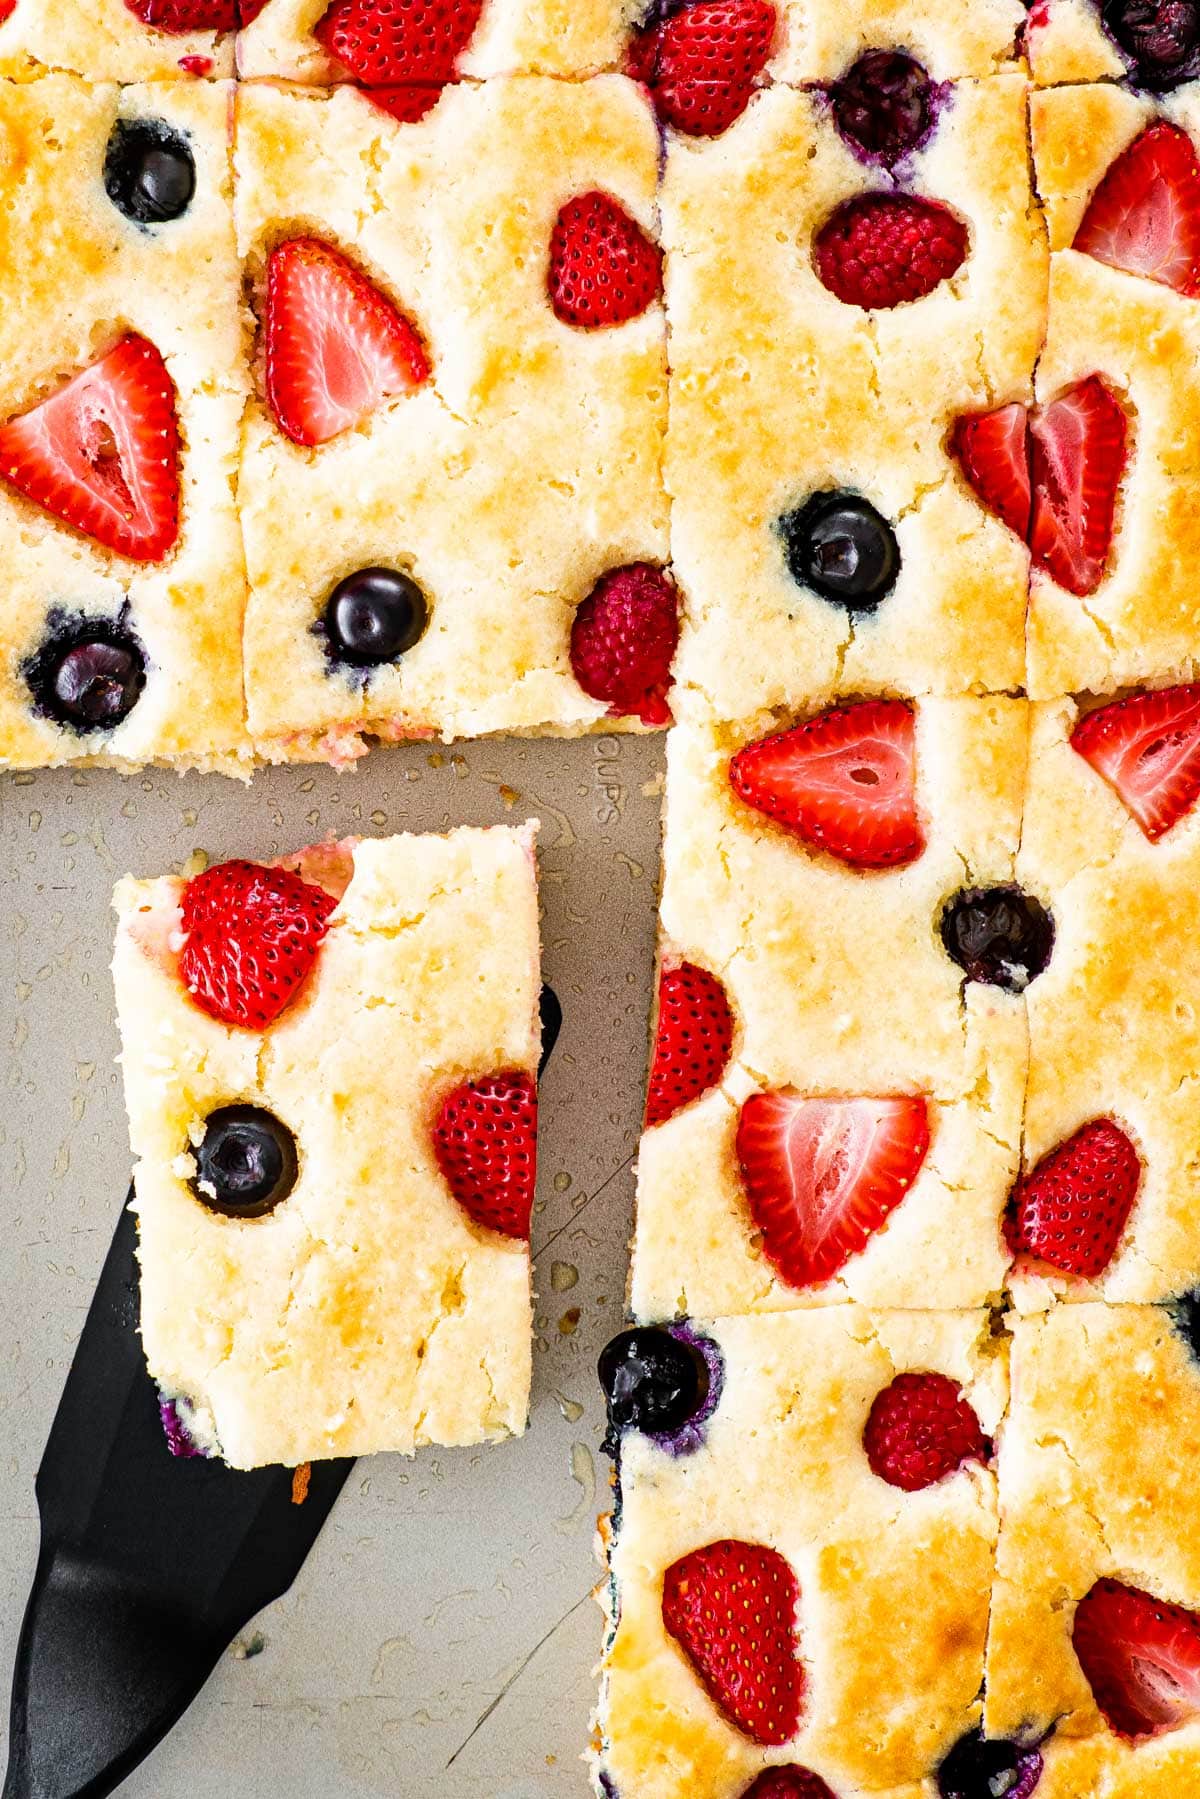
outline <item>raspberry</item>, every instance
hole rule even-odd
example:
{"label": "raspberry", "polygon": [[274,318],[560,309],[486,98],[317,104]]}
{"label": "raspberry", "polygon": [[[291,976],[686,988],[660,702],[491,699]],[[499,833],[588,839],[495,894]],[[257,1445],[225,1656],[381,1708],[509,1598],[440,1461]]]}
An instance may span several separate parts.
{"label": "raspberry", "polygon": [[820,282],[842,302],[870,309],[888,308],[925,297],[960,267],[969,248],[966,226],[942,204],[917,197],[872,192],[855,197],[835,209],[814,241],[814,263]]}

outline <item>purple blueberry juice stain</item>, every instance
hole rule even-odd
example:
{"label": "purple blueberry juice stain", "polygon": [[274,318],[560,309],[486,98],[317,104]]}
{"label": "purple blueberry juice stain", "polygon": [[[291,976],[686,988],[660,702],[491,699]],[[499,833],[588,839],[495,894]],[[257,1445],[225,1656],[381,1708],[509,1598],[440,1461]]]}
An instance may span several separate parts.
{"label": "purple blueberry juice stain", "polygon": [[978,1727],[960,1739],[937,1770],[937,1790],[942,1799],[1030,1799],[1039,1785],[1044,1763],[1039,1747],[1027,1747],[1006,1738],[986,1738]]}
{"label": "purple blueberry juice stain", "polygon": [[604,1799],[619,1799],[618,1789],[612,1779],[607,1772],[602,1770],[599,1775],[599,1786]]}
{"label": "purple blueberry juice stain", "polygon": [[160,1397],[159,1412],[170,1455],[178,1459],[196,1459],[205,1457],[205,1452],[195,1443],[181,1417],[176,1401]]}

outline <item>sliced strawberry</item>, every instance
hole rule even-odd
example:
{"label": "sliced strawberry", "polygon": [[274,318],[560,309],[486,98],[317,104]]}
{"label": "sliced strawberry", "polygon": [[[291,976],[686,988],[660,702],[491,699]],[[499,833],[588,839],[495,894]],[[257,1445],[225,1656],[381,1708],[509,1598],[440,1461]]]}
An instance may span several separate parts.
{"label": "sliced strawberry", "polygon": [[414,325],[340,251],[315,238],[295,238],[276,247],[269,260],[265,326],[267,398],[280,429],[295,442],[307,447],[322,444],[363,420],[387,398],[418,388],[429,376],[430,364]]}
{"label": "sliced strawberry", "polygon": [[742,1799],[836,1799],[835,1795],[822,1778],[810,1770],[791,1764],[769,1768],[759,1774],[742,1796]]}
{"label": "sliced strawberry", "polygon": [[1032,500],[1027,409],[1021,403],[1012,403],[987,413],[964,415],[956,421],[951,438],[951,448],[980,501],[1024,541],[1028,537],[1032,514]]}
{"label": "sliced strawberry", "polygon": [[1151,842],[1157,841],[1192,808],[1200,792],[1200,684],[1188,684],[1136,694],[1093,710],[1080,719],[1071,736],[1072,747],[1111,785]]}
{"label": "sliced strawberry", "polygon": [[691,0],[649,30],[636,36],[627,66],[632,77],[649,85],[659,118],[687,135],[709,137],[721,134],[742,114],[752,97],[754,86],[771,55],[777,24],[777,12],[770,0]]}
{"label": "sliced strawberry", "polygon": [[1029,542],[1033,560],[1066,590],[1083,597],[1093,592],[1100,584],[1111,544],[1117,491],[1125,468],[1127,427],[1124,411],[1102,379],[1094,375],[1030,416],[1033,513]]}
{"label": "sliced strawberry", "polygon": [[808,1098],[790,1089],[754,1094],[743,1104],[736,1137],[737,1157],[753,1220],[762,1237],[763,1252],[789,1286],[802,1288],[824,1284],[861,1251],[904,1198],[919,1173],[930,1143],[927,1101],[919,1097],[856,1098],[850,1099]]}
{"label": "sliced strawberry", "polygon": [[143,23],[164,32],[179,34],[205,30],[223,32],[235,30],[240,22],[237,0],[124,0],[127,10]]}
{"label": "sliced strawberry", "polygon": [[657,1031],[649,1080],[645,1122],[648,1129],[661,1123],[720,1082],[728,1062],[734,1034],[733,1015],[723,986],[713,973],[686,961],[661,972]]}
{"label": "sliced strawberry", "polygon": [[806,1679],[798,1653],[797,1614],[800,1586],[791,1565],[773,1548],[734,1539],[720,1539],[686,1555],[665,1570],[661,1613],[666,1630],[684,1652],[712,1699],[736,1727],[760,1745],[781,1745],[795,1736],[801,1721]]}
{"label": "sliced strawberry", "polygon": [[337,902],[333,895],[286,870],[233,859],[213,867],[189,881],[182,901],[182,927],[187,936],[178,962],[181,978],[198,1007],[223,1023],[262,1031],[286,1009],[310,974]]}
{"label": "sliced strawberry", "polygon": [[482,14],[483,0],[334,0],[312,33],[328,54],[343,64],[363,86],[391,86],[410,83],[444,84],[455,76],[457,59],[467,47]]}
{"label": "sliced strawberry", "polygon": [[974,1411],[955,1383],[945,1375],[929,1372],[903,1372],[876,1395],[862,1437],[871,1471],[890,1485],[909,1492],[921,1490],[944,1479],[971,1460],[986,1462],[992,1452]]}
{"label": "sliced strawberry", "polygon": [[0,0],[0,24],[3,24],[13,14],[18,0]]}
{"label": "sliced strawberry", "polygon": [[388,86],[364,87],[360,90],[366,99],[378,109],[401,123],[417,123],[427,115],[441,97],[443,87],[425,84],[409,83]]}
{"label": "sliced strawberry", "polygon": [[669,575],[653,565],[638,562],[606,573],[578,608],[571,628],[570,663],[576,682],[588,696],[606,704],[611,716],[634,716],[650,727],[671,723],[669,700],[672,666],[679,634],[677,591]]}
{"label": "sliced strawberry", "polygon": [[102,359],[76,375],[49,398],[0,427],[0,476],[28,499],[108,549],[139,562],[161,562],[173,548],[179,535],[179,444],[174,389],[160,352],[144,338],[130,333]]}
{"label": "sliced strawberry", "polygon": [[1092,1119],[1047,1155],[1017,1185],[1005,1227],[1010,1249],[1015,1253],[1023,1252],[1064,1272],[1091,1280],[1102,1274],[1116,1253],[1140,1184],[1141,1162],[1131,1139],[1109,1118]]}
{"label": "sliced strawberry", "polygon": [[537,1094],[535,1078],[525,1071],[506,1071],[488,1075],[455,1088],[442,1102],[432,1131],[436,1160],[456,1201],[476,1224],[516,1239],[528,1240],[536,1180]]}
{"label": "sliced strawberry", "polygon": [[1141,133],[1112,163],[1093,194],[1074,240],[1073,248],[1115,268],[1157,281],[1188,297],[1200,296],[1200,163],[1188,132],[1161,118]]}
{"label": "sliced strawberry", "polygon": [[1113,1731],[1129,1739],[1159,1736],[1200,1717],[1200,1616],[1182,1606],[1161,1600],[1144,1591],[1107,1578],[1097,1581],[1077,1606],[1073,1628],[1073,1648],[1098,1708]]}
{"label": "sliced strawberry", "polygon": [[730,760],[730,781],[741,799],[811,845],[853,866],[869,868],[895,867],[915,861],[925,846],[917,813],[914,717],[911,704],[900,700],[878,700],[835,707],[791,729],[747,744]]}
{"label": "sliced strawberry", "polygon": [[819,280],[841,302],[870,310],[888,309],[924,298],[959,269],[967,254],[969,241],[965,224],[943,204],[917,196],[883,192],[862,193],[838,205],[813,239],[813,260]]}
{"label": "sliced strawberry", "polygon": [[567,202],[559,212],[551,236],[547,287],[553,311],[562,322],[578,328],[595,329],[623,324],[642,314],[661,293],[662,253],[619,202],[604,191],[592,190]]}

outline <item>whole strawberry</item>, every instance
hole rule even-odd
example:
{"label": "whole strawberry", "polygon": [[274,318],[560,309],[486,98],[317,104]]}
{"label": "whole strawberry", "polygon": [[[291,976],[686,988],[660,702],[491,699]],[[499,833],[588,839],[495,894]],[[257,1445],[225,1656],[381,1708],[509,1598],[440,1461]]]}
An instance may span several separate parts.
{"label": "whole strawberry", "polygon": [[720,1081],[727,1065],[735,1031],[733,1017],[723,984],[712,973],[692,963],[683,962],[662,971],[658,1000],[658,1023],[648,1086],[645,1123],[648,1129],[663,1122]]}
{"label": "whole strawberry", "polygon": [[770,57],[777,27],[777,9],[767,0],[689,0],[635,40],[629,59],[629,73],[649,86],[659,119],[687,135],[709,137],[721,134],[742,114],[752,97],[755,84]]}
{"label": "whole strawberry", "polygon": [[789,1563],[774,1548],[734,1539],[721,1539],[686,1555],[665,1570],[661,1613],[666,1630],[684,1651],[714,1702],[743,1733],[760,1745],[780,1745],[790,1740],[800,1727],[806,1678],[797,1645],[798,1580]]}
{"label": "whole strawberry", "polygon": [[662,253],[620,203],[604,191],[592,190],[570,200],[561,208],[552,232],[549,255],[548,288],[552,308],[560,321],[580,329],[596,329],[624,324],[643,313],[661,293]]}
{"label": "whole strawberry", "polygon": [[974,1411],[951,1378],[932,1372],[903,1372],[881,1391],[873,1402],[863,1434],[864,1448],[873,1473],[890,1485],[910,1493],[931,1486],[971,1460],[986,1461],[992,1452]]}
{"label": "whole strawberry", "polygon": [[444,84],[454,77],[458,58],[471,41],[482,11],[483,0],[335,0],[313,30],[317,41],[364,86],[391,86],[404,83]]}
{"label": "whole strawberry", "polygon": [[524,1071],[507,1071],[490,1074],[457,1087],[442,1100],[432,1132],[436,1160],[456,1201],[475,1223],[516,1239],[528,1240],[536,1180],[537,1098],[535,1079]]}
{"label": "whole strawberry", "polygon": [[1044,1158],[1017,1184],[1005,1230],[1013,1253],[1023,1252],[1057,1269],[1082,1278],[1093,1279],[1103,1273],[1117,1251],[1140,1184],[1142,1163],[1128,1135],[1110,1118],[1090,1120]]}
{"label": "whole strawberry", "polygon": [[180,976],[198,1007],[223,1023],[261,1031],[270,1025],[294,998],[311,971],[337,901],[331,894],[288,871],[231,859],[189,880],[182,900],[182,927],[187,936],[180,957]]}
{"label": "whole strawberry", "polygon": [[887,309],[924,298],[960,268],[969,249],[966,226],[946,206],[920,197],[890,193],[866,193],[841,203],[821,228],[814,241],[814,264],[821,283],[842,302],[868,309]]}
{"label": "whole strawberry", "polygon": [[587,695],[606,704],[611,716],[637,716],[646,726],[662,726],[672,722],[667,698],[671,682],[671,667],[678,641],[678,594],[666,572],[644,562],[608,571],[580,606],[573,621],[569,657],[576,681]]}

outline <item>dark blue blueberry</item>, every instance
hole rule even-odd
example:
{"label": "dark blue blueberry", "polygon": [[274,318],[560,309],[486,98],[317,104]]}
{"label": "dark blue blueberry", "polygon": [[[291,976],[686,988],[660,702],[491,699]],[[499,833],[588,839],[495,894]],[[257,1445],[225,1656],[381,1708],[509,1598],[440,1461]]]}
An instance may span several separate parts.
{"label": "dark blue blueberry", "polygon": [[1054,923],[1051,915],[1036,898],[1012,884],[985,889],[963,889],[945,904],[940,923],[941,938],[949,956],[965,971],[967,978],[1015,993],[1021,993],[1048,965],[1054,942]]}
{"label": "dark blue blueberry", "polygon": [[1131,78],[1139,85],[1153,92],[1170,91],[1200,74],[1200,5],[1197,0],[1102,0],[1101,13],[1104,25],[1130,65]]}
{"label": "dark blue blueberry", "polygon": [[942,1763],[936,1776],[940,1799],[1029,1799],[1038,1785],[1043,1765],[1041,1754],[1035,1749],[1025,1749],[1005,1739],[986,1739],[978,1729],[961,1738]]}
{"label": "dark blue blueberry", "polygon": [[[632,1428],[663,1441],[665,1446],[674,1447],[674,1439],[686,1434],[714,1398],[715,1346],[709,1346],[713,1353],[705,1354],[704,1341],[684,1327],[634,1327],[619,1334],[602,1350],[598,1364],[599,1379],[607,1397],[609,1429],[603,1446],[609,1454],[616,1454],[622,1432]],[[690,1441],[679,1448],[695,1447]]]}
{"label": "dark blue blueberry", "polygon": [[1200,1363],[1200,1290],[1194,1290],[1171,1303],[1169,1309],[1174,1325],[1187,1344],[1194,1358]]}
{"label": "dark blue blueberry", "polygon": [[37,712],[81,733],[112,730],[130,715],[145,686],[146,660],[142,646],[127,624],[128,608],[114,621],[53,612],[48,619],[47,636],[39,650],[22,666]]}
{"label": "dark blue blueberry", "polygon": [[889,167],[920,146],[931,129],[935,88],[923,67],[910,56],[898,50],[870,50],[863,54],[830,90],[835,124],[841,135],[861,154]]}
{"label": "dark blue blueberry", "polygon": [[410,577],[394,569],[370,566],[343,579],[332,592],[321,622],[332,660],[366,669],[392,662],[418,643],[428,624],[429,608],[422,590]]}
{"label": "dark blue blueberry", "polygon": [[161,119],[118,120],[109,136],[104,165],[104,183],[109,199],[119,211],[134,222],[144,225],[168,223],[182,216],[190,206],[196,189],[196,172],[193,156],[185,138]]}
{"label": "dark blue blueberry", "polygon": [[299,1166],[295,1140],[289,1129],[269,1111],[249,1105],[232,1105],[213,1112],[207,1119],[203,1138],[195,1154],[197,1172],[192,1183],[198,1197],[211,1209],[238,1218],[262,1217],[283,1201],[294,1188]]}
{"label": "dark blue blueberry", "polygon": [[541,990],[540,999],[541,1051],[538,1070],[539,1077],[544,1073],[560,1036],[563,1020],[561,1003],[555,991],[548,983],[544,983]]}
{"label": "dark blue blueberry", "polygon": [[802,506],[782,516],[779,523],[789,570],[796,582],[811,589],[827,600],[852,612],[873,611],[893,588],[900,570],[900,551],[892,526],[869,501],[853,493],[828,490],[811,496]]}

